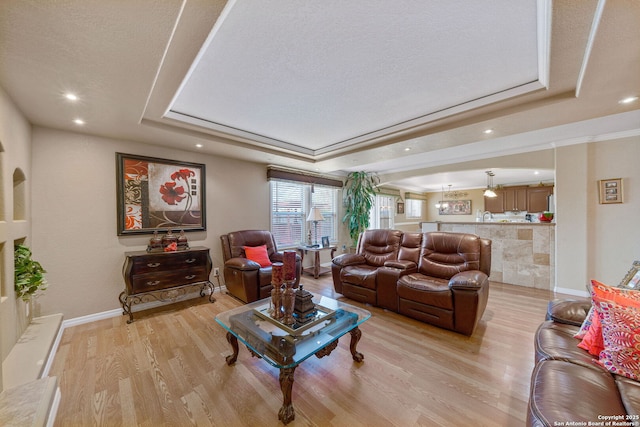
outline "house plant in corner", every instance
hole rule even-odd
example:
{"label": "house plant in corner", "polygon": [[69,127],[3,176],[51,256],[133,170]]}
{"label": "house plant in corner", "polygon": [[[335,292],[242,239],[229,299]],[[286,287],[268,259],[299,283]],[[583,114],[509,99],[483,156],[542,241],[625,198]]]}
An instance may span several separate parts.
{"label": "house plant in corner", "polygon": [[370,212],[375,202],[375,196],[378,191],[379,177],[374,173],[360,171],[358,172],[350,172],[347,176],[345,183],[344,201],[345,213],[343,220],[347,225],[354,248],[356,246],[359,234],[369,227]]}
{"label": "house plant in corner", "polygon": [[29,302],[36,293],[43,291],[47,288],[47,282],[44,276],[45,270],[38,261],[33,260],[31,250],[26,246],[20,244],[15,246],[14,251],[14,275],[16,296],[20,298],[25,302]]}

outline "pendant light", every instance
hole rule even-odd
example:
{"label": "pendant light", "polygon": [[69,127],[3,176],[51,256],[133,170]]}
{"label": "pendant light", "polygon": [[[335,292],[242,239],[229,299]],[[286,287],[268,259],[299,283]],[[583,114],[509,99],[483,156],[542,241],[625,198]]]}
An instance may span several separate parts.
{"label": "pendant light", "polygon": [[484,197],[493,198],[497,197],[497,195],[494,190],[493,181],[493,177],[494,175],[492,171],[486,171],[487,177],[487,187],[483,194]]}

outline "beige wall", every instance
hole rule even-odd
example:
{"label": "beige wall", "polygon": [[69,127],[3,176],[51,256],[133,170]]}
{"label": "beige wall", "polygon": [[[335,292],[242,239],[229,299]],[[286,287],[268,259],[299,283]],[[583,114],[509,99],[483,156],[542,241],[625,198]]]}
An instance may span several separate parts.
{"label": "beige wall", "polygon": [[33,207],[32,216],[34,240],[33,245],[48,273],[49,289],[38,301],[39,312],[43,315],[62,312],[66,319],[107,311],[120,307],[118,297],[124,286],[121,272],[125,251],[145,250],[149,235],[117,237],[115,153],[120,152],[206,164],[207,232],[187,233],[191,245],[203,245],[210,248],[214,267],[222,267],[223,262],[219,238],[221,234],[240,229],[269,229],[269,188],[264,165],[163,148],[132,142],[71,133],[35,127],[33,131]]}
{"label": "beige wall", "polygon": [[[30,313],[27,306],[20,300],[16,300],[14,290],[13,247],[16,240],[31,244],[31,223],[30,219],[31,205],[31,127],[19,110],[4,91],[0,87],[0,290],[0,356],[3,361],[12,348],[17,339],[27,326]],[[27,178],[20,187],[23,197],[17,198],[24,201],[24,209],[26,219],[14,220],[13,216],[14,196],[13,174],[16,169],[20,169]],[[0,390],[2,390],[2,373],[0,369]],[[36,258],[41,254],[33,253]]]}
{"label": "beige wall", "polygon": [[471,215],[440,215],[438,208],[435,207],[435,204],[442,199],[446,201],[451,199],[443,199],[442,192],[427,193],[427,217],[426,221],[433,222],[433,221],[450,222],[474,222],[476,217],[476,210],[484,211],[484,204],[483,189],[472,189],[470,190],[458,189],[458,191],[463,191],[468,193],[468,195],[460,198],[460,200],[471,200]]}
{"label": "beige wall", "polygon": [[[558,148],[556,152],[557,169],[556,174],[556,221],[557,241],[556,252],[557,286],[559,290],[572,293],[585,294],[587,284],[592,278],[616,286],[629,269],[633,261],[640,259],[640,230],[638,223],[640,208],[640,169],[637,164],[640,157],[640,135],[629,138]],[[624,203],[601,205],[598,201],[598,179],[624,178]]]}

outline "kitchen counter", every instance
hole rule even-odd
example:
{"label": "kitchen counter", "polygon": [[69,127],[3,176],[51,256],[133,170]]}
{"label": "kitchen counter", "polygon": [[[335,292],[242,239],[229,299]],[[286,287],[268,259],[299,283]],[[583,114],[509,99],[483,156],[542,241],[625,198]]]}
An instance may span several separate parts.
{"label": "kitchen counter", "polygon": [[470,233],[492,240],[492,256],[490,280],[521,286],[548,290],[555,288],[555,223],[519,222],[431,222],[423,224],[422,231],[444,231]]}

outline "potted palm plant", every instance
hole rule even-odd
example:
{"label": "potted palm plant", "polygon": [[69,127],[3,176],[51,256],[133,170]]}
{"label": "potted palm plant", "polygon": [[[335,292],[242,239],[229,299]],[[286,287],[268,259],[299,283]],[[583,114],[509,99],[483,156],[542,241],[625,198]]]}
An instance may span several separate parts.
{"label": "potted palm plant", "polygon": [[370,212],[375,202],[375,196],[378,191],[379,177],[374,173],[361,171],[357,172],[350,172],[347,176],[345,183],[344,202],[345,210],[345,214],[342,221],[347,224],[349,234],[354,246],[356,246],[359,234],[369,227]]}
{"label": "potted palm plant", "polygon": [[14,275],[16,296],[27,302],[39,291],[44,291],[47,287],[47,282],[44,276],[45,270],[38,261],[32,260],[32,252],[27,246],[21,245],[16,245],[14,249]]}

